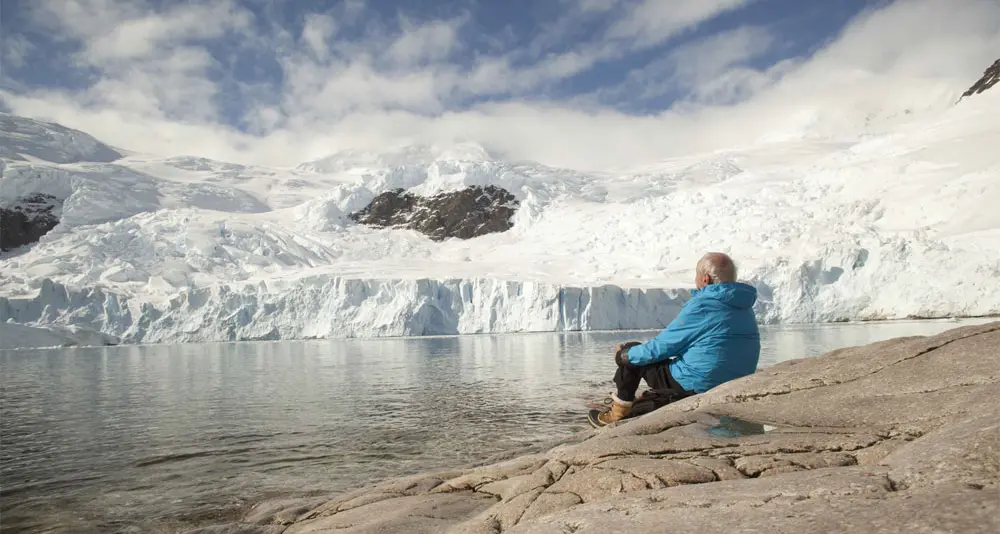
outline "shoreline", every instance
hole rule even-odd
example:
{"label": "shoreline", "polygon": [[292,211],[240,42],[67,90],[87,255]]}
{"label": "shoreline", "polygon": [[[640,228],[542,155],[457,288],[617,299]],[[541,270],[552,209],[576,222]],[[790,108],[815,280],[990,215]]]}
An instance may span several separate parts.
{"label": "shoreline", "polygon": [[476,467],[464,467],[393,479],[341,494],[322,503],[319,499],[266,501],[256,504],[240,522],[194,529],[186,533],[317,534],[328,532],[605,532],[612,529],[681,530],[694,532],[772,530],[780,532],[829,531],[893,532],[926,529],[992,533],[1000,525],[1000,406],[1000,321],[954,328],[937,335],[898,338],[784,362],[635,419],[575,436],[551,449]]}
{"label": "shoreline", "polygon": [[[33,346],[29,343],[24,345],[0,346],[0,351],[55,350],[70,348],[139,347],[215,344],[343,341],[410,340],[463,338],[489,336],[568,335],[660,332],[657,328],[600,329],[586,330],[544,330],[457,334],[399,335],[361,337],[310,337],[279,339],[215,340],[179,342],[111,343],[109,335],[92,330],[62,325],[35,326],[12,322],[0,324],[0,334],[3,339],[17,339],[8,332],[23,332],[35,339],[60,340],[63,344]],[[981,315],[954,315],[935,317],[909,317],[889,319],[861,319],[837,321],[813,322],[759,323],[760,328],[805,326],[834,327],[848,325],[887,324],[901,324],[917,322],[949,322],[978,321],[989,322],[1000,317],[1000,313]],[[107,343],[78,344],[82,340],[90,340],[99,339]]]}

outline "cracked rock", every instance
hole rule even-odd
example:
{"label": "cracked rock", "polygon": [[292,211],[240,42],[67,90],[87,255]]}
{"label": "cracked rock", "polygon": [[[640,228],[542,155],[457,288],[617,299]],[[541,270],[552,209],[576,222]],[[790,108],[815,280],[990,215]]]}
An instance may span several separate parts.
{"label": "cracked rock", "polygon": [[[292,503],[256,508],[249,517],[270,518],[288,509],[296,518],[284,534],[374,532],[532,533],[633,531],[710,532],[999,532],[1000,522],[1000,321],[982,325],[958,328],[936,336],[901,338],[785,363],[627,421],[596,431],[546,452],[471,469],[409,477],[344,494],[325,503],[296,506]],[[770,427],[744,435],[711,432],[723,416],[744,420],[748,429]]]}

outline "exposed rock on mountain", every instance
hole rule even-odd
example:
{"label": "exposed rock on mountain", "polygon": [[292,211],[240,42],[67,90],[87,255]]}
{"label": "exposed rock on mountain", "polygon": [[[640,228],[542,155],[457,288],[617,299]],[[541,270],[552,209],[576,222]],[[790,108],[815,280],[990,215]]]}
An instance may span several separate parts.
{"label": "exposed rock on mountain", "polygon": [[967,91],[963,94],[963,98],[971,96],[975,94],[980,94],[1000,83],[1000,58],[992,65],[986,69],[982,78],[978,81]]}
{"label": "exposed rock on mountain", "polygon": [[511,220],[519,204],[512,194],[502,188],[490,185],[485,187],[475,186],[458,191],[443,193],[430,197],[419,197],[399,189],[380,194],[365,208],[350,215],[351,219],[362,224],[381,227],[408,228],[424,233],[434,240],[441,240],[451,237],[468,239],[490,233],[503,232],[513,227]]}
{"label": "exposed rock on mountain", "polygon": [[57,198],[51,195],[38,193],[18,199],[10,207],[0,207],[0,250],[8,250],[36,242],[59,223],[59,217],[52,212],[60,203]]}

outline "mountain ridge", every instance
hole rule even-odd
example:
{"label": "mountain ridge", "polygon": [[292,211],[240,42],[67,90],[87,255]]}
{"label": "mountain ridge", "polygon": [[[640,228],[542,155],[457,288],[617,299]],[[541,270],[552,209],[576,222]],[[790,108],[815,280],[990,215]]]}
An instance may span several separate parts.
{"label": "mountain ridge", "polygon": [[1000,83],[1000,59],[999,59],[985,70],[983,76],[963,94],[963,98],[983,93]]}
{"label": "mountain ridge", "polygon": [[[806,138],[755,144],[668,160],[622,172],[586,172],[495,159],[477,144],[400,149],[385,156],[357,150],[323,158],[325,169],[275,168],[224,163],[197,157],[156,158],[133,154],[108,162],[49,163],[1,158],[0,200],[5,206],[39,192],[55,196],[59,223],[36,242],[0,255],[0,319],[33,328],[77,327],[137,342],[156,342],[343,336],[409,335],[652,327],[667,319],[689,290],[692,267],[704,251],[725,251],[737,259],[742,279],[759,289],[755,310],[761,322],[774,323],[989,315],[1000,313],[1000,251],[993,246],[1000,237],[999,185],[1000,93],[990,91],[939,113],[916,113],[884,133],[833,140]],[[466,239],[446,236],[462,225],[410,198],[473,191],[462,204],[473,206],[488,186],[504,192],[502,201],[466,212],[490,218],[491,209],[517,203],[516,212],[501,211],[496,230]],[[419,218],[390,214],[372,227],[351,218],[382,194],[399,190],[405,205],[422,209]]]}

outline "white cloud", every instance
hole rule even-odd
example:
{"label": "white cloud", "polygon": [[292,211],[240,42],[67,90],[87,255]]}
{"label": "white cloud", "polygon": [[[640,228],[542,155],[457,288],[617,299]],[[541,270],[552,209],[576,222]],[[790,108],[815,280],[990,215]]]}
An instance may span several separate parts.
{"label": "white cloud", "polygon": [[741,27],[693,41],[677,47],[666,55],[630,72],[622,85],[600,89],[594,96],[597,101],[645,101],[671,95],[707,103],[731,103],[747,98],[763,87],[773,75],[742,67],[743,63],[758,58],[770,50],[776,38],[767,30],[760,27]]}
{"label": "white cloud", "polygon": [[342,4],[343,14],[344,20],[349,23],[354,23],[366,8],[366,0],[345,0]]}
{"label": "white cloud", "polygon": [[74,96],[80,107],[114,109],[148,118],[168,117],[177,120],[209,121],[217,119],[218,111],[214,101],[220,89],[208,75],[210,69],[217,65],[217,61],[203,46],[201,42],[218,38],[229,32],[245,33],[253,20],[253,14],[228,0],[171,4],[163,11],[156,11],[146,2],[134,0],[52,0],[32,3],[33,17],[40,25],[56,32],[62,39],[79,42],[79,50],[70,57],[78,65],[98,69],[100,77],[89,87]]}
{"label": "white cloud", "polygon": [[53,26],[67,35],[82,40],[84,45],[77,58],[86,63],[97,66],[118,60],[141,59],[159,55],[159,51],[190,40],[215,38],[230,30],[246,28],[252,20],[252,14],[229,1],[176,4],[161,12],[153,12],[144,2],[121,0],[43,0],[33,4],[35,20],[47,26]]}
{"label": "white cloud", "polygon": [[[575,0],[575,13],[620,17],[607,35],[600,34],[565,51],[539,40],[537,54],[513,50],[482,52],[472,65],[456,62],[467,18],[416,23],[408,21],[395,29],[382,25],[362,26],[366,8],[359,1],[310,21],[299,33],[280,29],[261,37],[246,28],[251,16],[225,1],[177,4],[160,13],[143,2],[61,0],[44,6],[65,38],[81,44],[76,59],[98,69],[97,81],[84,90],[2,91],[0,96],[15,113],[47,118],[83,130],[119,147],[168,155],[184,153],[235,161],[290,165],[349,147],[374,148],[403,140],[443,141],[469,137],[511,156],[560,165],[591,168],[647,162],[675,155],[780,137],[838,136],[874,127],[905,109],[917,111],[950,105],[998,55],[1000,48],[1000,5],[994,0],[901,0],[862,15],[820,52],[757,70],[746,63],[767,53],[775,36],[761,29],[745,28],[698,40],[635,72],[632,91],[647,90],[653,96],[663,83],[690,95],[685,102],[657,115],[633,116],[589,102],[543,100],[535,91],[678,34],[742,3],[737,1],[619,2],[612,0]],[[217,104],[220,88],[207,74],[220,66],[203,45],[222,30],[190,27],[177,21],[191,20],[188,9],[217,15],[224,30],[261,48],[272,46],[285,75],[280,85],[257,88],[253,93],[272,93],[246,109],[245,118],[255,135],[242,133],[222,123]],[[346,26],[367,28],[360,39],[343,39]],[[109,43],[132,43],[136,48],[115,52]],[[137,30],[145,24],[158,28],[147,35]],[[476,104],[476,98],[489,96],[489,102]],[[131,30],[112,31],[120,23]]]}
{"label": "white cloud", "polygon": [[328,57],[329,51],[327,41],[336,33],[338,26],[336,22],[331,16],[324,14],[310,14],[306,16],[301,38],[315,57],[322,61]]}
{"label": "white cloud", "polygon": [[160,55],[159,51],[185,41],[216,38],[232,29],[245,29],[253,16],[226,1],[208,4],[182,4],[174,6],[163,14],[152,14],[138,18],[119,21],[109,33],[95,36],[88,43],[83,55],[85,59],[95,65],[110,61],[125,59],[141,59]]}
{"label": "white cloud", "polygon": [[875,73],[889,73],[908,76],[950,77],[954,76],[967,77],[970,72],[979,72],[1000,54],[1000,4],[995,0],[907,0],[897,2],[883,9],[866,12],[844,31],[840,39],[819,54],[820,60],[843,66]]}
{"label": "white cloud", "polygon": [[[504,57],[499,63],[486,66],[484,71],[474,73],[472,86],[481,90],[487,87],[499,87],[506,91],[525,92],[577,75],[604,61],[613,61],[660,44],[703,22],[747,4],[753,0],[645,0],[629,2],[618,0],[564,0],[570,7],[562,18],[550,25],[526,47],[533,57],[542,57],[535,65],[515,70],[508,68],[512,58]],[[595,15],[605,17],[615,13],[621,14],[621,18],[614,20],[603,34],[592,40],[585,40],[568,51],[545,54],[545,48],[561,43],[568,36],[577,36],[583,21],[592,20]]]}
{"label": "white cloud", "polygon": [[756,27],[742,27],[734,30],[714,35],[687,45],[679,47],[670,53],[667,60],[673,65],[673,77],[678,83],[691,88],[696,88],[717,78],[733,66],[758,57],[769,51],[774,41],[774,36],[764,28]]}
{"label": "white cloud", "polygon": [[0,42],[0,46],[2,46],[2,55],[0,55],[0,70],[7,68],[21,68],[25,63],[27,58],[36,48],[28,39],[20,35],[5,35]]}
{"label": "white cloud", "polygon": [[635,4],[627,16],[612,26],[607,33],[610,38],[634,38],[638,46],[645,47],[660,43],[687,29],[727,11],[733,10],[746,4],[751,0],[644,0]]}
{"label": "white cloud", "polygon": [[573,5],[582,12],[589,13],[605,13],[621,5],[623,0],[562,0],[566,3]]}
{"label": "white cloud", "polygon": [[469,19],[463,18],[444,21],[433,21],[419,25],[404,19],[402,33],[389,47],[386,51],[387,56],[399,66],[407,67],[425,62],[431,62],[444,60],[451,54],[458,45],[457,34],[461,27]]}

